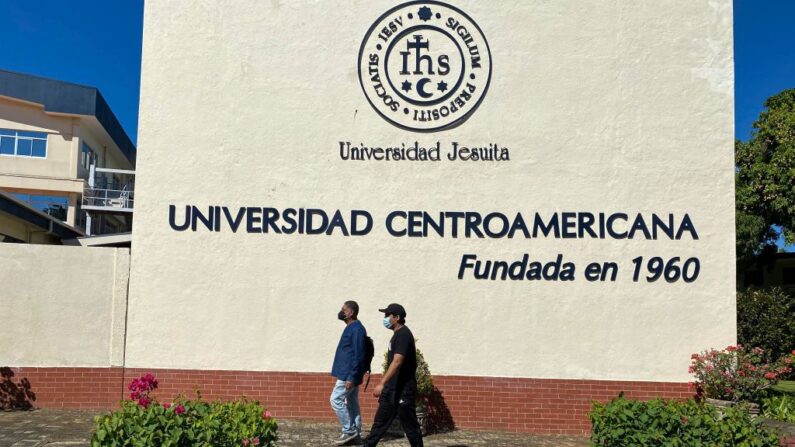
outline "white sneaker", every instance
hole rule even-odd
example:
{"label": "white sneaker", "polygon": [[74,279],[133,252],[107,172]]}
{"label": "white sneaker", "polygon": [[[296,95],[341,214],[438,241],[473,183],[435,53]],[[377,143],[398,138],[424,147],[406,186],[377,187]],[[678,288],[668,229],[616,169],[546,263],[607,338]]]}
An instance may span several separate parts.
{"label": "white sneaker", "polygon": [[356,432],[351,434],[341,434],[340,437],[335,440],[335,444],[339,446],[345,445],[354,440],[355,439],[359,438],[359,436]]}

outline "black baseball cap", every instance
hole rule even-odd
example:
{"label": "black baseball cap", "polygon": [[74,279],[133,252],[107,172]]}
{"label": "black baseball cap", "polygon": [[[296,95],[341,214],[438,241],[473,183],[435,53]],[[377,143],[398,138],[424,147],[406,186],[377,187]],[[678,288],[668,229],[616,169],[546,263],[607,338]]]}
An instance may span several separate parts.
{"label": "black baseball cap", "polygon": [[390,303],[387,307],[383,309],[379,309],[379,312],[383,312],[383,313],[391,315],[396,315],[405,318],[406,316],[406,312],[403,306],[399,304],[395,303]]}

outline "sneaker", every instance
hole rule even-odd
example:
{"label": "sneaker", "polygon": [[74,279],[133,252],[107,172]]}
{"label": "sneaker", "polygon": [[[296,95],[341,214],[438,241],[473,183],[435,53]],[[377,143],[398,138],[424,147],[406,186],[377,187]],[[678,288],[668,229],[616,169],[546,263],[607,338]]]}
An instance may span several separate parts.
{"label": "sneaker", "polygon": [[336,445],[340,446],[345,445],[354,440],[360,437],[357,433],[348,434],[344,434],[344,433],[339,436],[340,437],[335,440],[335,445]]}

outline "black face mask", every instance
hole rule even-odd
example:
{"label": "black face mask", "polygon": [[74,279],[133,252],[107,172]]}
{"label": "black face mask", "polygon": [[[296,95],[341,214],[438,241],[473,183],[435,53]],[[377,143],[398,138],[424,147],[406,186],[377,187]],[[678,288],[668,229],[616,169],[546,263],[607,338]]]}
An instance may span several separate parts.
{"label": "black face mask", "polygon": [[346,318],[344,311],[341,310],[338,314],[338,319],[344,321]]}

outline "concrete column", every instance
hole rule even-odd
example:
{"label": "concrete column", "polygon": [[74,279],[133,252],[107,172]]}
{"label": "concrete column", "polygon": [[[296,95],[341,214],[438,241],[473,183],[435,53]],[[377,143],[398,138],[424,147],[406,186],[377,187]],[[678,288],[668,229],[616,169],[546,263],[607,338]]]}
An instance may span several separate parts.
{"label": "concrete column", "polygon": [[78,167],[80,160],[82,138],[80,132],[80,128],[78,119],[73,119],[70,155],[70,162],[69,166],[71,178],[78,178]]}
{"label": "concrete column", "polygon": [[71,226],[75,226],[78,221],[78,217],[77,214],[78,210],[77,208],[78,194],[70,193],[68,196],[68,205],[67,220],[67,224]]}

